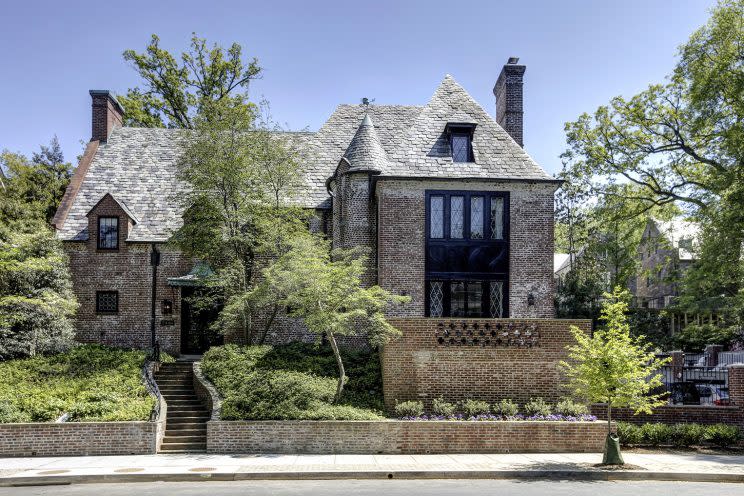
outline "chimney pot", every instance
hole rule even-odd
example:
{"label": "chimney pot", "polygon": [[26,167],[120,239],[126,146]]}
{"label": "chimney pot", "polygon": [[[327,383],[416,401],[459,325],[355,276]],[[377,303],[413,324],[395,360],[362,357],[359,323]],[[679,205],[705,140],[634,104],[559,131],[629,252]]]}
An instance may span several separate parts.
{"label": "chimney pot", "polygon": [[523,76],[527,67],[518,63],[519,57],[509,57],[507,64],[504,65],[495,85],[493,91],[496,98],[496,121],[520,146],[524,147],[523,136]]}
{"label": "chimney pot", "polygon": [[91,141],[100,141],[105,142],[115,127],[122,127],[124,111],[115,96],[108,90],[89,90],[92,100],[92,128]]}

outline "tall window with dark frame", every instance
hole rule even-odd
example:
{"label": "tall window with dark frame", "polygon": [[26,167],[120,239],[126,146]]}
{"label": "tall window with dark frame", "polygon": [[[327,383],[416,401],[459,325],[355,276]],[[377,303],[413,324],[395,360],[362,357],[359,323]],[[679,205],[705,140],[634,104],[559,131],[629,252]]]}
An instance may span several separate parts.
{"label": "tall window with dark frame", "polygon": [[508,219],[509,195],[505,192],[450,191],[426,191],[426,315],[432,317],[487,317],[500,318],[508,316],[508,242],[509,228]]}
{"label": "tall window with dark frame", "polygon": [[119,247],[119,217],[100,216],[102,217],[98,217],[98,235],[97,248],[103,250],[117,250]]}

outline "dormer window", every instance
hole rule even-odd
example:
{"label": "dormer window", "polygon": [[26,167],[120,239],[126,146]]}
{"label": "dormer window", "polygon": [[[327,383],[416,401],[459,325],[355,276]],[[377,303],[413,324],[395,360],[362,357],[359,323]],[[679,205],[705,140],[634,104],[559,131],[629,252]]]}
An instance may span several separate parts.
{"label": "dormer window", "polygon": [[460,163],[474,162],[474,157],[472,145],[472,140],[473,134],[476,124],[472,123],[448,123],[445,130],[449,140],[451,154],[453,162]]}
{"label": "dormer window", "polygon": [[114,216],[102,216],[98,218],[98,238],[97,247],[101,250],[118,250],[119,246],[119,218]]}

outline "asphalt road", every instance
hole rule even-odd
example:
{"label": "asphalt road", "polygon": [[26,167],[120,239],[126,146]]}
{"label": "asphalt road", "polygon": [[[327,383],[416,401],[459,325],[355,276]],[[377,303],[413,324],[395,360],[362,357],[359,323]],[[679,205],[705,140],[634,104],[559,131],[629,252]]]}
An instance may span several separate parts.
{"label": "asphalt road", "polygon": [[653,496],[657,495],[690,496],[715,495],[713,496],[744,495],[744,484],[689,483],[685,482],[601,482],[555,481],[481,480],[337,480],[333,481],[278,481],[157,483],[105,484],[87,484],[63,486],[48,486],[0,488],[0,496],[47,496],[92,495],[113,496],[195,496],[199,495],[218,496],[409,496],[417,495],[436,496],[454,495],[461,496],[489,495],[508,496],[512,495],[535,496],[621,496]]}

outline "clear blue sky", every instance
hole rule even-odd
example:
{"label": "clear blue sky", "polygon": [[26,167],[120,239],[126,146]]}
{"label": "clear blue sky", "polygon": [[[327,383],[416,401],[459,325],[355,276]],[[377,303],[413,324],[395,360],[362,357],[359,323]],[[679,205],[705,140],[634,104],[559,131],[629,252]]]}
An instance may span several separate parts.
{"label": "clear blue sky", "polygon": [[75,159],[90,136],[90,89],[109,89],[122,93],[139,82],[135,73],[120,57],[124,49],[143,50],[153,32],[159,34],[163,47],[177,53],[186,48],[192,31],[224,46],[236,41],[264,67],[263,79],[251,86],[254,99],[264,96],[271,101],[274,117],[294,129],[317,129],[339,103],[355,103],[365,95],[378,103],[425,104],[445,74],[451,73],[490,113],[494,113],[493,85],[506,58],[516,54],[527,67],[525,78],[525,148],[552,174],[560,169],[559,155],[565,147],[563,124],[619,95],[631,95],[654,82],[661,82],[674,66],[677,48],[706,18],[714,0],[626,0],[618,1],[570,0],[328,1],[194,1],[128,0],[124,2],[43,1],[25,0],[4,3],[0,36],[0,148],[29,154],[56,134],[69,161]]}

